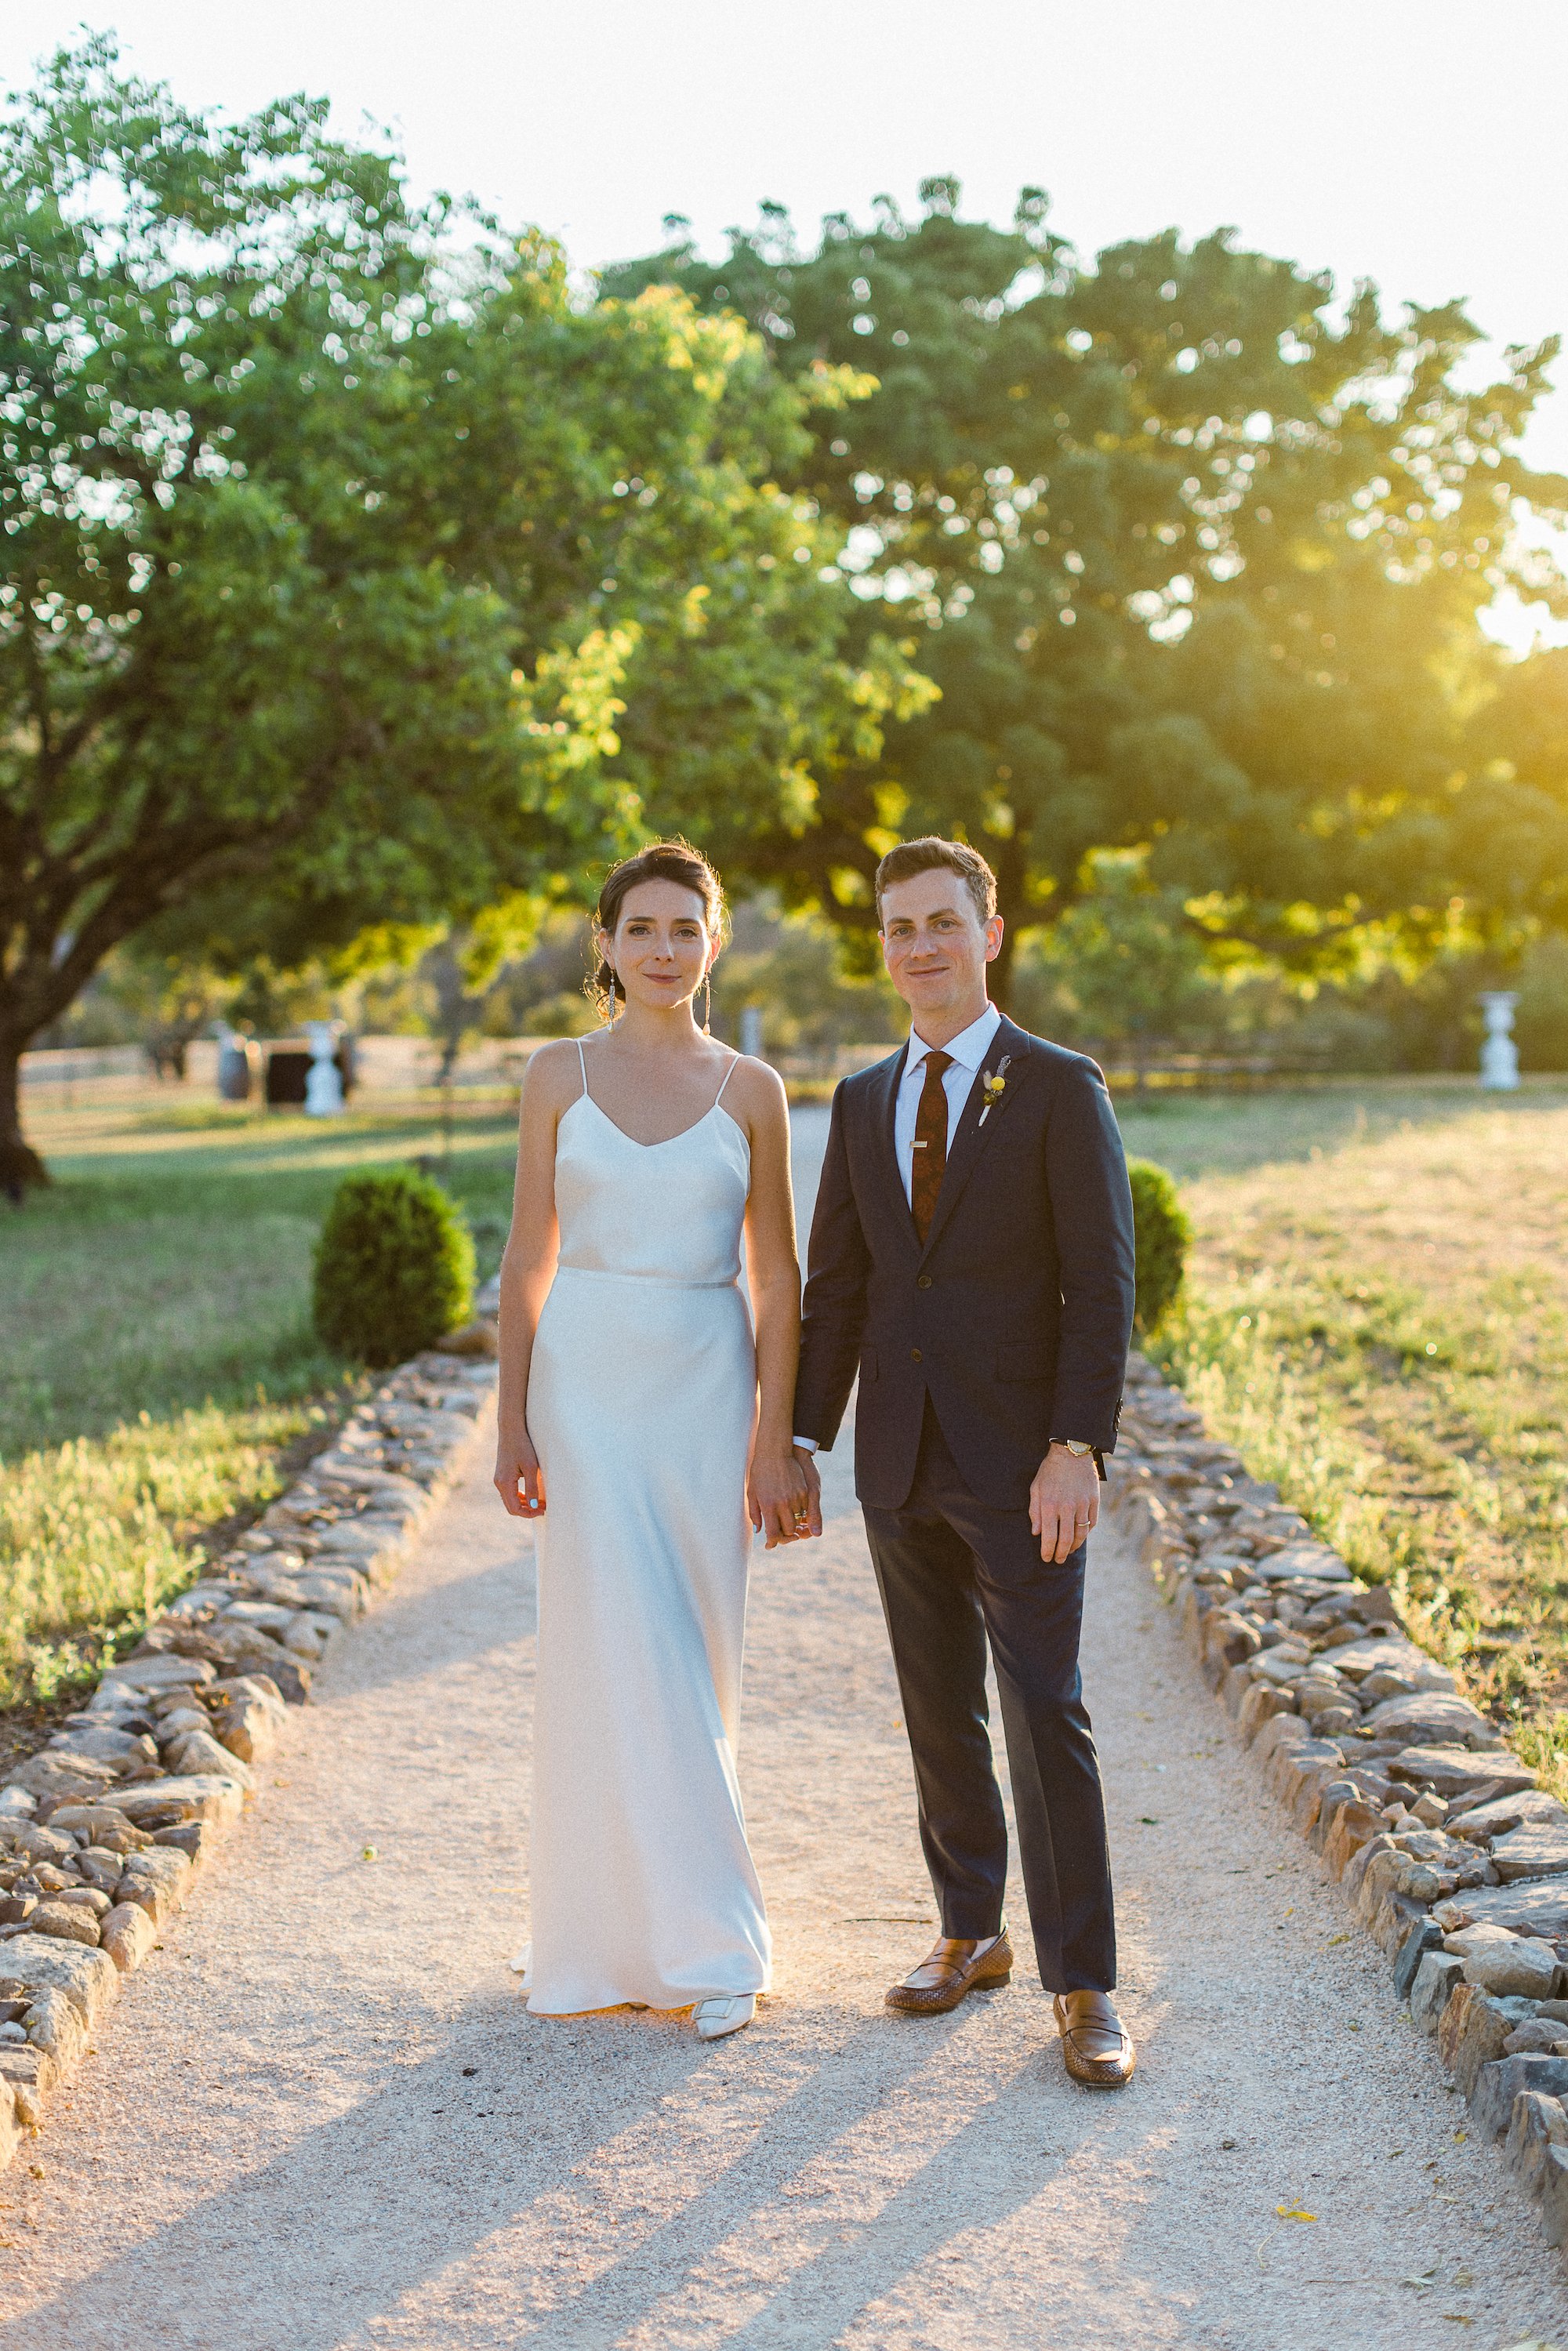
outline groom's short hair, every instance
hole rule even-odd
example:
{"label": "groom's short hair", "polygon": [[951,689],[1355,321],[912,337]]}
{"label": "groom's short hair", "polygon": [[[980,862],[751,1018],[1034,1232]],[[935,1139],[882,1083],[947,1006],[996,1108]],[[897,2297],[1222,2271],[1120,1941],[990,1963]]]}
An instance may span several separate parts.
{"label": "groom's short hair", "polygon": [[881,922],[883,895],[889,887],[925,872],[946,869],[958,875],[967,888],[982,924],[995,916],[997,910],[997,883],[995,873],[984,857],[969,845],[937,836],[925,836],[897,845],[881,859],[874,879],[879,925]]}

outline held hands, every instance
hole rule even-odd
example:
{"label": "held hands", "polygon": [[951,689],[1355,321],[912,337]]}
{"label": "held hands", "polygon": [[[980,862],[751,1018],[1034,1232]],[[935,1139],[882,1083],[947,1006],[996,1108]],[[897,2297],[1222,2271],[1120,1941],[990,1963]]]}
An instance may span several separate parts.
{"label": "held hands", "polygon": [[796,1531],[798,1535],[819,1538],[822,1532],[821,1482],[818,1462],[811,1453],[792,1448],[791,1459],[805,1480],[806,1493],[804,1524],[797,1515]]}
{"label": "held hands", "polygon": [[1052,1446],[1042,1461],[1030,1487],[1030,1510],[1031,1529],[1040,1541],[1042,1562],[1061,1563],[1082,1543],[1099,1519],[1099,1480],[1093,1456],[1073,1456],[1059,1446]]}
{"label": "held hands", "polygon": [[537,1453],[525,1431],[517,1437],[499,1437],[494,1482],[507,1513],[522,1518],[536,1519],[543,1515],[546,1508],[545,1478]]}
{"label": "held hands", "polygon": [[[747,1481],[748,1513],[753,1529],[766,1533],[766,1547],[821,1534],[820,1479],[812,1459],[791,1449],[780,1455],[758,1451],[754,1455]],[[494,1483],[509,1515],[535,1520],[546,1512],[545,1474],[527,1434],[499,1442]]]}
{"label": "held hands", "polygon": [[754,1451],[747,1480],[747,1505],[752,1529],[765,1533],[765,1549],[821,1534],[819,1476],[811,1458],[787,1447],[782,1452],[758,1445]]}

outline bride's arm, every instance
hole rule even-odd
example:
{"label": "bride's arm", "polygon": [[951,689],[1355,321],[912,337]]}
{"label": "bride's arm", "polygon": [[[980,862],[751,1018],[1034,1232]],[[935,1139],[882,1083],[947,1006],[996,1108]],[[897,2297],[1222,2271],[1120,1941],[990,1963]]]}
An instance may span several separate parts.
{"label": "bride's arm", "polygon": [[570,1098],[562,1051],[541,1046],[529,1060],[522,1093],[513,1216],[500,1273],[497,1447],[495,1484],[510,1514],[532,1518],[545,1510],[544,1475],[527,1429],[527,1406],[531,1354],[538,1319],[553,1274],[559,1242],[553,1185],[558,1122]]}
{"label": "bride's arm", "polygon": [[754,1061],[740,1072],[751,1148],[752,1177],[746,1218],[747,1276],[754,1311],[759,1404],[747,1492],[752,1525],[765,1533],[767,1547],[821,1531],[820,1511],[805,1469],[792,1448],[792,1415],[800,1343],[800,1281],[789,1167],[789,1132],[787,1097],[777,1073]]}

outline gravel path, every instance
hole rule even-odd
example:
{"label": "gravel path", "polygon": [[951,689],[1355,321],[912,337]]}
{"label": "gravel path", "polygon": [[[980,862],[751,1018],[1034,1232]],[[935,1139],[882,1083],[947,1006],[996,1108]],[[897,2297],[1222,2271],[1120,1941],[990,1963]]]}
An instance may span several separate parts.
{"label": "gravel path", "polygon": [[[0,2351],[174,2346],[240,2351],[492,2351],[492,2346],[1236,2346],[1239,2351],[1511,2343],[1568,2332],[1563,2274],[1494,2155],[1453,2137],[1465,2119],[1432,2057],[1393,2016],[1385,1974],[1292,1835],[1249,1810],[1221,1721],[1139,1570],[1104,1541],[1094,1565],[1086,1670],[1106,1761],[1124,1925],[1125,2001],[1145,2049],[1134,2089],[1113,2099],[1065,2083],[1039,1986],[1026,1980],[932,2024],[886,2016],[880,1996],[932,1931],[892,1680],[841,1451],[832,1465],[831,1534],[812,1555],[759,1560],[742,1767],[779,1951],[779,1987],[749,2034],[705,2051],[678,2022],[622,2011],[565,2023],[528,2018],[504,1961],[520,1938],[531,1616],[527,1534],[500,1517],[477,1464],[393,1592],[319,1678],[319,1705],[293,1716],[270,1792],[99,2035],[100,2047],[37,2148],[42,2180],[20,2161],[0,2183],[5,2265]],[[1277,2219],[1278,2204],[1316,2212],[1315,2225]]]}
{"label": "gravel path", "polygon": [[[891,1671],[841,1445],[828,1466],[829,1535],[811,1552],[758,1557],[741,1769],[778,1949],[778,1988],[748,2034],[704,2050],[679,2022],[622,2011],[563,2022],[528,2018],[505,1959],[522,1939],[533,1587],[527,1531],[501,1516],[479,1458],[392,1591],[318,1677],[316,1706],[292,1715],[268,1792],[99,2034],[99,2047],[34,2150],[0,2179],[0,2351],[489,2351],[853,2346],[853,2351],[1369,2351],[1568,2339],[1568,2283],[1495,2155],[1463,2138],[1464,2109],[1393,2008],[1385,1968],[1256,1787],[1142,1572],[1106,1538],[1092,1562],[1084,1671],[1106,1768],[1122,1922],[1124,2002],[1144,2052],[1133,2089],[1113,2098],[1068,2085],[1032,1976],[933,2023],[889,2017],[881,1996],[935,1932]],[[822,1123],[800,1122],[805,1197]]]}

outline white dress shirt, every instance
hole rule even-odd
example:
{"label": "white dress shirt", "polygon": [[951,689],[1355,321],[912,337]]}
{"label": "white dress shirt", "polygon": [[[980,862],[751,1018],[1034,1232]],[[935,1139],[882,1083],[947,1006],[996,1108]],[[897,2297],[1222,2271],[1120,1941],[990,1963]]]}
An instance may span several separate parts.
{"label": "white dress shirt", "polygon": [[[952,1060],[942,1079],[948,1108],[947,1140],[949,1150],[969,1095],[1000,1022],[1000,1012],[989,1002],[979,1018],[942,1049]],[[904,1069],[899,1086],[894,1114],[895,1154],[906,1197],[912,1204],[914,1152],[920,1097],[925,1084],[926,1059],[934,1050],[912,1029]]]}
{"label": "white dress shirt", "polygon": [[[981,1016],[944,1048],[933,1048],[912,1029],[904,1069],[898,1090],[894,1115],[894,1153],[906,1197],[912,1204],[914,1150],[920,1097],[925,1079],[925,1060],[931,1051],[943,1049],[952,1059],[942,1078],[948,1109],[947,1139],[949,1151],[969,1094],[1000,1023],[1000,1012],[989,1002]],[[815,1440],[795,1437],[796,1448],[814,1453],[818,1450]]]}

